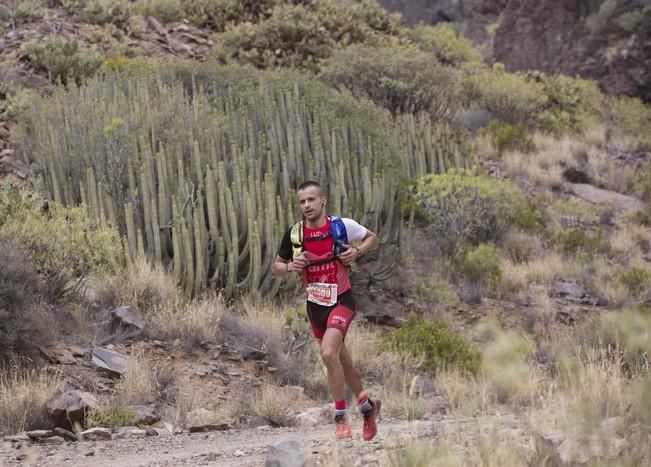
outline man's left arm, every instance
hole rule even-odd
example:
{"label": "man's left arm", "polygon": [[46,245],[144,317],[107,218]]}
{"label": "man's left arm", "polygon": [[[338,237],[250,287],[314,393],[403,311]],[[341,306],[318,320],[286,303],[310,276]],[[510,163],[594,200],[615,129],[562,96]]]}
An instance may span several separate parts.
{"label": "man's left arm", "polygon": [[349,265],[365,254],[378,247],[379,240],[376,234],[367,228],[366,232],[360,244],[354,248],[347,244],[348,248],[340,255],[339,259],[346,265]]}

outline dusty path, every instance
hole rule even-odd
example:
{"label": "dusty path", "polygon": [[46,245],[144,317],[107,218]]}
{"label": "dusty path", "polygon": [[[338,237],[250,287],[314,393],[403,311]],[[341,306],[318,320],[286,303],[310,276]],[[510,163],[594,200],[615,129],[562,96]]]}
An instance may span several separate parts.
{"label": "dusty path", "polygon": [[406,439],[423,438],[431,439],[448,430],[473,432],[476,426],[491,423],[491,417],[476,418],[443,417],[437,420],[407,422],[395,420],[386,420],[381,423],[378,435],[372,442],[364,442],[361,438],[359,421],[354,422],[354,439],[345,441],[335,442],[333,425],[305,428],[278,428],[262,427],[253,429],[197,434],[186,433],[164,438],[150,437],[146,438],[95,442],[68,443],[60,446],[32,446],[16,449],[8,445],[0,447],[0,465],[79,466],[107,467],[120,466],[233,466],[244,467],[263,466],[269,446],[275,441],[289,435],[298,435],[304,439],[308,463],[313,466],[326,465],[377,466],[386,464],[386,451],[394,448]]}

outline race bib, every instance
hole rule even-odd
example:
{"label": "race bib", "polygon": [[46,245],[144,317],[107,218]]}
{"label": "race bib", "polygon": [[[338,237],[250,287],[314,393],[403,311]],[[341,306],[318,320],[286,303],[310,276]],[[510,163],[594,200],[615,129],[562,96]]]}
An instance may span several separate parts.
{"label": "race bib", "polygon": [[337,284],[321,283],[311,283],[306,286],[307,300],[316,304],[324,306],[331,306],[336,304],[337,300]]}

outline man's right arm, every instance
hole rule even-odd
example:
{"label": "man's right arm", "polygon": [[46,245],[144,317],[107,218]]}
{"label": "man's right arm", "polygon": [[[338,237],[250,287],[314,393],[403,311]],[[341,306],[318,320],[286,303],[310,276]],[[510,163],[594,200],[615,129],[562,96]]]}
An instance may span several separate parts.
{"label": "man's right arm", "polygon": [[293,253],[290,235],[290,231],[288,230],[283,237],[278,253],[272,265],[272,270],[275,275],[282,278],[286,276],[291,272],[301,272],[307,265],[307,261],[302,255],[290,262]]}

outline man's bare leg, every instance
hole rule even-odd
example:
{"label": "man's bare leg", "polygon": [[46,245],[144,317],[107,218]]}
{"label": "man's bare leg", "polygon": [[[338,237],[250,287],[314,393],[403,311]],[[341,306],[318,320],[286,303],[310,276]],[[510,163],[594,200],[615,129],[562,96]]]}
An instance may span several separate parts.
{"label": "man's bare leg", "polygon": [[320,347],[320,351],[322,359],[327,369],[328,383],[334,401],[342,400],[345,398],[344,389],[344,384],[345,380],[344,371],[340,358],[341,351],[343,344],[343,335],[341,331],[335,328],[328,328],[323,336]]}
{"label": "man's bare leg", "polygon": [[355,395],[355,399],[358,400],[362,394],[363,388],[360,376],[353,363],[352,358],[344,342],[342,344],[339,355],[341,364],[343,368],[345,383],[353,393]]}

